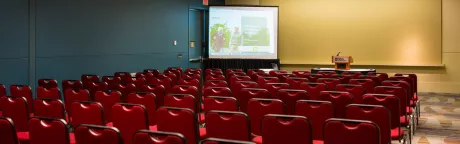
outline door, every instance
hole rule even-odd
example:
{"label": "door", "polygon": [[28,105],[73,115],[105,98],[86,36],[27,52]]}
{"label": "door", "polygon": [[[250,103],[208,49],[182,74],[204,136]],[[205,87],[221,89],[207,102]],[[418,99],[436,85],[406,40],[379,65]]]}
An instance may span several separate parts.
{"label": "door", "polygon": [[189,68],[202,68],[203,70],[202,60],[204,55],[205,43],[205,31],[206,33],[205,24],[205,11],[200,9],[189,9],[189,62]]}

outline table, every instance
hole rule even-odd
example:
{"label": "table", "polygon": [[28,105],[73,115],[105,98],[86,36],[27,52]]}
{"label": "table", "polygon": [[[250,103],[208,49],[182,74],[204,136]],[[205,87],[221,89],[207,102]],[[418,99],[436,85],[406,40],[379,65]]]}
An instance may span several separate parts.
{"label": "table", "polygon": [[319,71],[334,71],[339,74],[341,74],[343,72],[359,72],[363,74],[364,75],[365,75],[370,72],[376,72],[376,69],[358,69],[342,70],[336,70],[333,68],[312,68],[311,71],[311,73],[317,73]]}

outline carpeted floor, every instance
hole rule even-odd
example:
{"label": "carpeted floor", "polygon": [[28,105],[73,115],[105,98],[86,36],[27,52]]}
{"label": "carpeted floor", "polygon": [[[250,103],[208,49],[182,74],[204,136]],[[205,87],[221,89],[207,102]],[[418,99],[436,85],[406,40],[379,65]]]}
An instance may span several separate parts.
{"label": "carpeted floor", "polygon": [[421,107],[421,116],[418,128],[413,138],[412,144],[460,144],[460,94],[448,94],[420,93]]}

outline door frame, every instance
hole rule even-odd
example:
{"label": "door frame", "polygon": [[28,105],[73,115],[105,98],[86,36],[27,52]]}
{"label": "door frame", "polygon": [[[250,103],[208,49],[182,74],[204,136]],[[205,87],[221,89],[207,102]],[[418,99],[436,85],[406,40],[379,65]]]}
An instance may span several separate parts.
{"label": "door frame", "polygon": [[[201,7],[193,6],[189,6],[188,13],[188,40],[187,44],[188,50],[188,54],[190,54],[190,40],[191,42],[190,33],[190,21],[191,23],[190,16],[190,11],[199,11],[203,12],[203,33],[202,42],[196,43],[196,45],[199,45],[201,49],[201,57],[199,60],[200,63],[202,63],[206,56],[207,58],[208,42],[208,27],[209,23],[208,20],[209,12],[209,8],[207,7]],[[190,62],[192,62],[197,61],[189,56],[188,63],[188,67],[190,67]],[[203,46],[203,41],[205,44],[205,46]]]}

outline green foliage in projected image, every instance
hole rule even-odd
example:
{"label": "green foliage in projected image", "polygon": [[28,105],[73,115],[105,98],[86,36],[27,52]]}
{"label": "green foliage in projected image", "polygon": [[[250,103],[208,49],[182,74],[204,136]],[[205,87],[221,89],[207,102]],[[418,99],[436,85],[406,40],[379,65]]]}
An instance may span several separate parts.
{"label": "green foliage in projected image", "polygon": [[210,41],[211,45],[209,46],[213,47],[214,41],[215,40],[211,37],[219,30],[217,29],[222,28],[224,33],[225,40],[224,44],[224,48],[229,48],[229,43],[231,36],[231,32],[229,28],[228,28],[226,24],[213,24],[215,25],[211,26],[210,34],[211,38]]}

